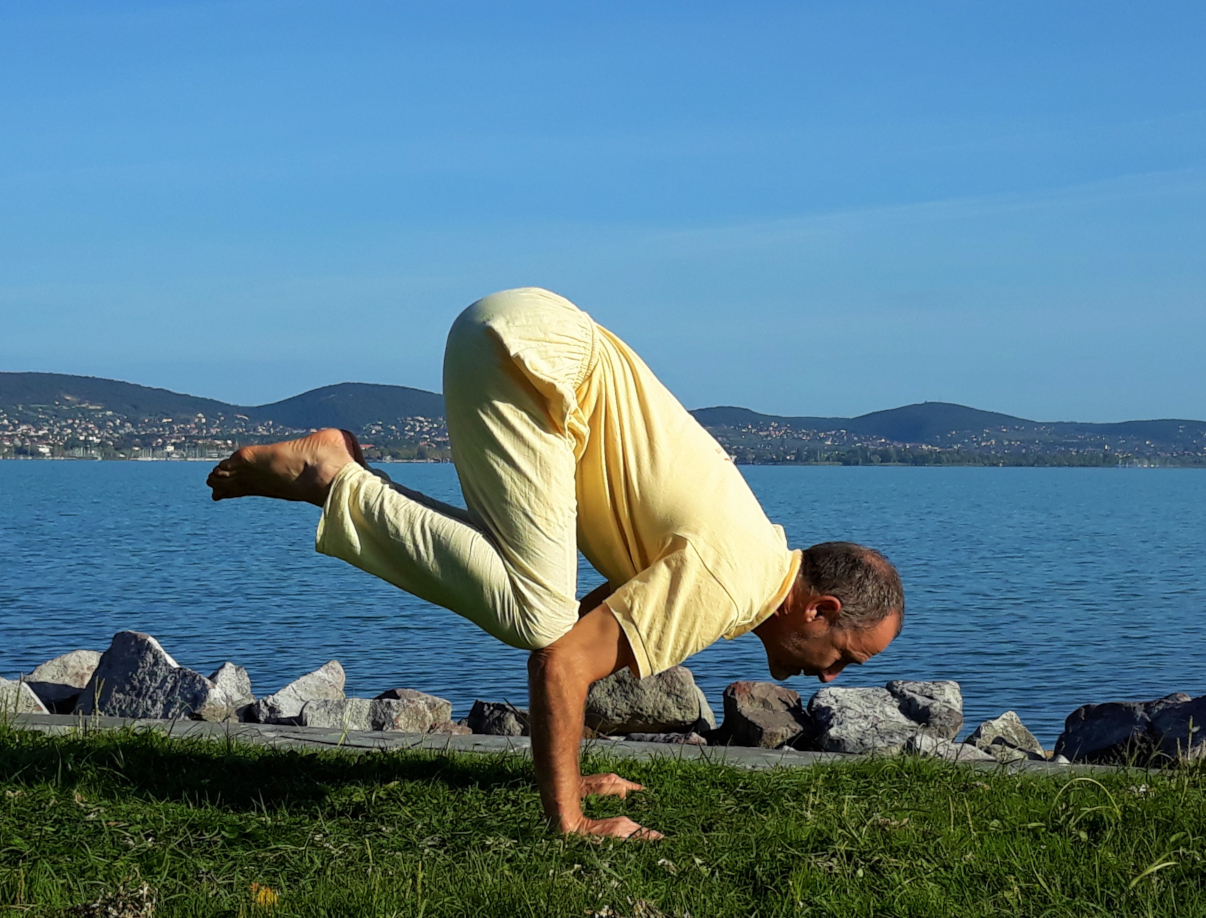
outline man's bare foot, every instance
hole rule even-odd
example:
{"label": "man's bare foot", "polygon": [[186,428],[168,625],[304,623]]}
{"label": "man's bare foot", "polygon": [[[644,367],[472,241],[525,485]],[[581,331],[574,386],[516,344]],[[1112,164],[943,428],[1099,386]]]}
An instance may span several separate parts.
{"label": "man's bare foot", "polygon": [[332,482],[340,470],[350,462],[355,462],[367,468],[361,449],[355,437],[349,431],[329,428],[299,439],[271,444],[243,447],[217,465],[208,476],[207,485],[211,487],[213,500],[250,496],[261,496],[312,503],[320,507],[324,505]]}

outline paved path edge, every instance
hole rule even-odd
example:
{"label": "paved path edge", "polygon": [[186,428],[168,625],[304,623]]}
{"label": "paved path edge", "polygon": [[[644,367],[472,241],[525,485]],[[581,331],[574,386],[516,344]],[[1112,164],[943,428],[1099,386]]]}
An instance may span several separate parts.
{"label": "paved path edge", "polygon": [[[394,750],[477,754],[530,756],[530,740],[526,737],[487,736],[478,734],[457,736],[376,731],[340,731],[326,728],[226,722],[142,719],[89,715],[17,714],[7,718],[14,728],[58,736],[102,730],[150,730],[175,737],[217,740],[230,739],[249,744],[310,751],[335,750],[356,753]],[[870,756],[729,746],[699,746],[633,742],[618,738],[583,740],[583,750],[637,760],[664,758],[700,761],[723,766],[760,770],[782,767],[795,768],[866,761]],[[1024,761],[1007,766],[970,760],[956,764],[978,770],[1054,774],[1113,772],[1121,769],[1103,765],[1059,765],[1048,762]]]}

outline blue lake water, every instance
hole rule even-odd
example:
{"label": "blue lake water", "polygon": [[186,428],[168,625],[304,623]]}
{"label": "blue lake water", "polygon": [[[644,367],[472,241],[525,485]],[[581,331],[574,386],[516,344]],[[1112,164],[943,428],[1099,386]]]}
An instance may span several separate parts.
{"label": "blue lake water", "polygon": [[[1206,691],[1206,473],[1192,470],[970,469],[743,467],[772,520],[783,523],[793,546],[844,537],[878,547],[896,562],[905,581],[908,613],[905,631],[883,656],[841,675],[838,685],[881,685],[891,678],[954,679],[961,683],[969,725],[1012,708],[1049,745],[1069,713],[1081,703]],[[246,666],[260,695],[335,657],[346,667],[349,694],[373,694],[390,687],[413,687],[450,698],[460,717],[476,697],[526,704],[525,654],[497,643],[466,622],[312,550],[316,508],[257,499],[212,504],[204,484],[208,463],[0,462],[0,675],[11,677],[69,649],[105,649],[113,633],[126,628],[151,632],[180,663],[207,673],[228,659]],[[716,645],[687,662],[719,713],[721,691],[733,679],[769,679],[759,641],[753,635]],[[455,471],[448,465],[396,464],[388,467],[395,480],[459,504]],[[791,684],[807,698],[819,686],[801,678]],[[602,579],[583,566],[581,593]]]}

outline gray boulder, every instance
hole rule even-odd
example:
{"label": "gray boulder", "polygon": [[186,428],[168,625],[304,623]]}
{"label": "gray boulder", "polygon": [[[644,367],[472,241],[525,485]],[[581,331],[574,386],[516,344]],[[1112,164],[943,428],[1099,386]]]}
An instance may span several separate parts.
{"label": "gray boulder", "polygon": [[527,710],[516,708],[510,704],[479,701],[474,702],[465,723],[474,734],[509,736],[528,736],[529,719]]}
{"label": "gray boulder", "polygon": [[422,733],[428,732],[434,725],[451,721],[452,704],[448,700],[411,689],[392,689],[373,699],[371,712],[372,728],[376,730]]}
{"label": "gray boulder", "polygon": [[226,692],[236,710],[236,714],[240,720],[245,718],[246,709],[256,701],[255,697],[252,692],[251,681],[247,670],[230,662],[226,662],[208,677],[216,686]]}
{"label": "gray boulder", "polygon": [[[1206,695],[1194,700],[1184,693],[1175,693],[1156,700],[1119,702],[1085,705],[1075,710],[1066,720],[1064,730],[1057,741],[1054,752],[1076,762],[1101,763],[1125,763],[1133,761],[1144,765],[1153,757],[1172,758],[1198,755],[1197,749],[1202,743],[1199,724],[1206,722]],[[1190,736],[1191,719],[1193,723],[1193,740]]]}
{"label": "gray boulder", "polygon": [[805,743],[811,736],[811,722],[801,705],[800,696],[795,691],[772,683],[742,681],[730,684],[723,693],[724,720],[721,728],[713,733],[711,741],[716,743],[768,748]]}
{"label": "gray boulder", "polygon": [[434,735],[469,735],[473,732],[466,724],[447,721],[434,724],[425,732]]}
{"label": "gray boulder", "polygon": [[905,744],[904,751],[910,754],[928,757],[933,757],[956,763],[983,762],[996,762],[997,760],[993,755],[972,745],[915,733]]}
{"label": "gray boulder", "polygon": [[849,688],[827,687],[817,692],[809,702],[808,711],[817,726],[816,744],[822,751],[863,754],[874,752],[892,754],[902,751],[910,738],[921,732],[919,725],[901,713],[896,697],[885,688]]}
{"label": "gray boulder", "polygon": [[918,681],[894,680],[887,683],[886,688],[896,699],[900,712],[910,720],[923,726],[925,734],[951,740],[955,739],[963,725],[961,690],[957,682],[948,680],[940,681]]}
{"label": "gray boulder", "polygon": [[1045,756],[1029,752],[998,741],[980,750],[993,757],[999,764],[1012,764],[1018,762],[1030,760],[1046,760]]}
{"label": "gray boulder", "polygon": [[257,700],[247,711],[247,721],[272,724],[300,724],[301,713],[307,703],[321,701],[344,701],[344,688],[346,681],[344,670],[337,660],[331,660],[318,669],[301,677],[273,694]]}
{"label": "gray boulder", "polygon": [[867,753],[894,754],[904,750],[912,737],[919,735],[945,740],[953,740],[962,724],[962,698],[956,682],[918,682],[897,680],[889,683],[885,688],[850,688],[826,687],[817,692],[810,701],[807,709],[816,727],[815,746],[823,751],[847,753]]}
{"label": "gray boulder", "polygon": [[0,720],[12,714],[43,714],[50,713],[48,709],[25,682],[0,678]]}
{"label": "gray boulder", "polygon": [[451,714],[451,703],[446,700],[412,690],[402,689],[384,693],[388,696],[374,699],[352,698],[310,700],[305,703],[296,717],[296,723],[302,726],[358,731],[392,731],[412,733],[427,733],[434,725],[448,722]]}
{"label": "gray boulder", "polygon": [[301,726],[323,728],[336,730],[363,731],[372,730],[371,709],[373,702],[362,698],[343,698],[331,700],[313,700],[305,703],[296,717],[296,723]]}
{"label": "gray boulder", "polygon": [[53,713],[70,713],[74,708],[82,691],[87,684],[100,661],[101,653],[90,650],[76,650],[52,659],[35,668],[25,681],[46,707]]}
{"label": "gray boulder", "polygon": [[1033,758],[1038,759],[1045,758],[1042,745],[1023,724],[1014,711],[1008,711],[999,717],[984,722],[963,742],[991,755],[1000,762],[1005,763]]}
{"label": "gray boulder", "polygon": [[1193,760],[1206,756],[1206,733],[1203,729],[1206,725],[1206,695],[1177,704],[1163,707],[1151,713],[1151,733],[1157,740],[1159,753],[1164,757],[1175,760]]}
{"label": "gray boulder", "polygon": [[644,679],[638,679],[626,668],[593,684],[589,690],[586,706],[586,725],[599,734],[625,734],[635,732],[687,732],[715,727],[715,717],[705,697],[696,684],[690,670],[683,666],[676,666]]}
{"label": "gray boulder", "polygon": [[680,745],[691,745],[704,746],[708,745],[707,740],[702,736],[694,732],[687,733],[629,733],[624,740],[635,742]]}
{"label": "gray boulder", "polygon": [[187,718],[211,721],[230,720],[234,715],[234,706],[227,694],[199,673],[181,666],[163,649],[156,639],[144,633],[125,631],[116,634],[80,695],[74,710],[81,714],[103,714],[113,716],[160,719]]}

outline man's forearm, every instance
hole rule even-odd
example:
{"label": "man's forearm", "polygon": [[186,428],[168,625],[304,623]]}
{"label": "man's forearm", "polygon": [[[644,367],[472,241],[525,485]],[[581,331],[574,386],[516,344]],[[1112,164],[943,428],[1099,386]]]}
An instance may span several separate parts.
{"label": "man's forearm", "polygon": [[597,587],[580,600],[579,606],[578,617],[581,618],[601,605],[613,592],[609,583],[605,582]]}
{"label": "man's forearm", "polygon": [[529,659],[531,734],[534,766],[546,818],[554,830],[565,832],[589,832],[626,836],[639,827],[625,819],[592,821],[584,818],[580,801],[582,790],[579,759],[586,698],[591,684],[632,663],[632,653],[627,639],[614,616],[604,604],[580,618],[569,633],[547,647],[534,652]]}
{"label": "man's forearm", "polygon": [[554,831],[575,832],[582,820],[579,759],[586,696],[592,679],[574,666],[572,661],[557,653],[538,652],[533,654],[530,666],[530,703],[532,752],[544,813]]}

